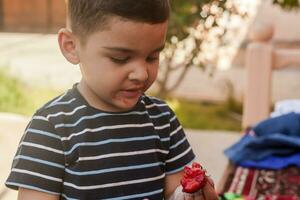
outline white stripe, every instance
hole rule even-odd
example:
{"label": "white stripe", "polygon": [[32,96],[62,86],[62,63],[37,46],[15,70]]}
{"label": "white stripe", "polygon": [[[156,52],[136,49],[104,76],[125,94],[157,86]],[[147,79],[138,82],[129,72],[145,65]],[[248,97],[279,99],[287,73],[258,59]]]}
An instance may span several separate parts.
{"label": "white stripe", "polygon": [[67,194],[62,194],[61,197],[62,195],[65,199],[70,200],[78,200],[80,199],[71,198],[66,195]]}
{"label": "white stripe", "polygon": [[71,100],[63,102],[58,102],[53,104],[52,106],[57,105],[64,105],[69,104],[76,100],[76,98],[72,98]]}
{"label": "white stripe", "polygon": [[83,130],[84,131],[77,132],[79,133],[74,133],[70,135],[67,137],[62,137],[61,139],[62,141],[66,140],[70,140],[72,137],[82,135],[80,134],[84,134],[84,133],[89,131],[90,132],[96,132],[108,129],[114,129],[129,128],[133,128],[138,127],[138,128],[142,127],[153,126],[153,124],[151,123],[147,123],[143,124],[125,124],[121,125],[105,126],[93,129],[88,128]]}
{"label": "white stripe", "polygon": [[140,101],[140,102],[145,105],[145,103],[143,99]]}
{"label": "white stripe", "polygon": [[67,115],[72,115],[77,111],[81,109],[86,107],[86,105],[81,105],[83,106],[76,107],[73,111],[69,112],[60,112],[53,114],[51,114],[47,115],[47,119],[49,119],[51,117],[56,117],[60,115],[64,115],[69,116]]}
{"label": "white stripe", "polygon": [[22,159],[24,160],[28,160],[36,163],[43,164],[50,166],[51,166],[63,169],[65,168],[65,166],[60,164],[47,161],[41,159],[35,158],[28,156],[19,155],[15,157],[14,160]]}
{"label": "white stripe", "polygon": [[68,101],[64,101],[55,103],[51,103],[53,104],[47,106],[46,108],[49,108],[53,106],[60,105],[66,105],[71,103],[77,99],[74,98]]}
{"label": "white stripe", "polygon": [[161,138],[162,143],[163,142],[170,141],[170,138],[168,137],[164,138]]}
{"label": "white stripe", "polygon": [[77,143],[74,145],[73,145],[71,149],[67,151],[65,151],[65,155],[71,154],[75,149],[81,146],[98,146],[107,144],[112,143],[132,142],[137,141],[142,141],[156,139],[160,140],[161,138],[157,135],[151,135],[153,136],[136,137],[132,137],[120,139],[108,139],[97,142],[87,142]]}
{"label": "white stripe", "polygon": [[170,133],[170,137],[177,133],[178,131],[182,129],[182,128],[181,124],[179,127],[172,132]]}
{"label": "white stripe", "polygon": [[148,98],[150,98],[152,100],[156,100],[162,102],[162,100],[156,97],[152,96],[148,96]]}
{"label": "white stripe", "polygon": [[[74,127],[84,120],[90,119],[94,119],[99,117],[112,116],[132,115],[143,115],[149,113],[146,111],[142,112],[138,112],[122,113],[118,114],[102,113],[89,116],[86,116],[82,117],[75,122],[74,123],[64,124],[59,124],[55,125],[55,128],[68,127]],[[151,119],[160,118],[160,117],[170,115],[170,113],[169,112],[165,112],[157,115],[149,115],[149,116]]]}
{"label": "white stripe", "polygon": [[187,150],[180,154],[168,160],[165,161],[168,163],[172,162],[182,157],[188,153],[191,149],[191,148],[190,146]]}
{"label": "white stripe", "polygon": [[185,137],[179,141],[175,144],[170,147],[170,149],[171,149],[175,148],[181,144],[188,139]]}
{"label": "white stripe", "polygon": [[147,108],[151,108],[156,106],[159,107],[163,107],[168,105],[166,104],[158,104],[154,103],[152,104],[146,105],[145,107]]}
{"label": "white stripe", "polygon": [[155,162],[157,163],[152,163],[137,165],[130,166],[124,167],[119,167],[103,169],[96,170],[90,171],[74,171],[66,168],[65,171],[70,174],[75,175],[83,176],[88,175],[92,175],[106,173],[112,173],[112,172],[129,170],[142,169],[159,166],[163,165],[164,167],[165,163],[159,162]]}
{"label": "white stripe", "polygon": [[151,153],[158,152],[165,154],[168,154],[168,151],[159,149],[148,149],[150,150],[134,151],[128,152],[116,153],[106,154],[97,156],[85,157],[79,157],[78,161],[91,160],[97,160],[107,158],[116,157],[125,156],[129,156],[145,154]]}
{"label": "white stripe", "polygon": [[63,180],[58,178],[53,177],[41,174],[41,173],[32,172],[32,171],[25,170],[14,168],[10,171],[14,172],[23,173],[21,174],[26,174],[30,175],[35,176],[46,179],[58,182],[63,182]]}
{"label": "white stripe", "polygon": [[68,101],[63,102],[59,102],[51,103],[51,105],[49,105],[45,108],[47,108],[57,105],[66,105],[71,103],[77,99],[75,98],[72,99]]}
{"label": "white stripe", "polygon": [[163,179],[165,176],[165,174],[162,174],[162,175],[155,177],[150,178],[140,179],[135,180],[127,181],[112,183],[104,184],[100,185],[86,186],[78,186],[74,184],[68,182],[64,182],[63,184],[70,187],[80,190],[87,190],[103,188],[113,187],[125,185],[141,183],[154,181],[156,180]]}
{"label": "white stripe", "polygon": [[156,126],[155,128],[156,130],[160,130],[165,128],[170,127],[170,124],[166,124],[161,126]]}
{"label": "white stripe", "polygon": [[94,119],[99,117],[110,116],[115,116],[130,115],[134,115],[134,114],[138,115],[142,115],[147,114],[147,111],[140,112],[134,111],[135,112],[125,113],[119,113],[115,114],[107,113],[100,113],[93,115],[88,116],[84,116],[77,120],[76,122],[67,124],[59,124],[55,125],[55,128],[66,127],[73,127],[77,125],[82,121],[88,119]]}
{"label": "white stripe", "polygon": [[64,97],[67,93],[65,93],[63,94],[55,100],[49,104],[46,108],[50,107],[56,103]]}
{"label": "white stripe", "polygon": [[61,137],[60,136],[53,133],[48,132],[40,130],[34,129],[28,128],[30,129],[27,129],[25,133],[28,134],[26,133],[31,133],[47,136],[53,138],[59,139],[60,141]]}
{"label": "white stripe", "polygon": [[148,116],[152,119],[153,118],[158,118],[163,116],[170,115],[170,112],[163,112],[163,113],[156,115],[150,115]]}
{"label": "white stripe", "polygon": [[39,120],[48,121],[48,120],[46,117],[42,116],[33,116],[32,120],[33,119]]}
{"label": "white stripe", "polygon": [[53,152],[60,154],[64,154],[64,153],[63,151],[52,148],[46,146],[33,143],[25,142],[23,142],[19,145],[22,146],[22,145],[27,146],[35,147],[41,149],[42,149]]}
{"label": "white stripe", "polygon": [[176,118],[176,116],[173,116],[170,120],[170,122],[174,121]]}

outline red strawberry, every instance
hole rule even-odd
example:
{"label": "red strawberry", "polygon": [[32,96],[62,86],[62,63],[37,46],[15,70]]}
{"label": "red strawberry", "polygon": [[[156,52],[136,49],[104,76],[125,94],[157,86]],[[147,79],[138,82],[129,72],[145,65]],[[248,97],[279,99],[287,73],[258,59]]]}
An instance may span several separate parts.
{"label": "red strawberry", "polygon": [[202,169],[201,165],[199,163],[195,162],[193,162],[192,167],[192,168],[196,168],[197,170],[197,168]]}
{"label": "red strawberry", "polygon": [[193,193],[197,191],[200,185],[199,182],[196,181],[196,180],[190,179],[192,180],[189,180],[188,184],[186,184],[185,188],[183,190],[184,192],[189,193]]}
{"label": "red strawberry", "polygon": [[192,193],[193,193],[203,188],[206,182],[206,176],[205,174],[206,172],[199,163],[194,162],[192,165],[192,168],[191,168],[187,166],[184,169],[184,174],[182,179],[181,180],[181,184],[183,188],[183,192]]}

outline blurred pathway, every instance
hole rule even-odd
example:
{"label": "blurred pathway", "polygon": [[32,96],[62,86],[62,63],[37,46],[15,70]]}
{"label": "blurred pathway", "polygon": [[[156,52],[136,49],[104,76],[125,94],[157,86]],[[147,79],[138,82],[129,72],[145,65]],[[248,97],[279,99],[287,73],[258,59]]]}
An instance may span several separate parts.
{"label": "blurred pathway", "polygon": [[9,71],[15,76],[25,81],[27,84],[43,86],[61,89],[70,87],[75,82],[80,81],[80,72],[78,67],[68,63],[60,52],[57,40],[56,35],[52,34],[31,34],[9,33],[0,33],[0,67],[9,67]]}
{"label": "blurred pathway", "polygon": [[0,200],[9,200],[18,199],[15,191],[7,189],[4,184],[10,170],[11,164],[17,148],[20,139],[28,121],[28,119],[22,116],[12,114],[4,113],[0,113]]}

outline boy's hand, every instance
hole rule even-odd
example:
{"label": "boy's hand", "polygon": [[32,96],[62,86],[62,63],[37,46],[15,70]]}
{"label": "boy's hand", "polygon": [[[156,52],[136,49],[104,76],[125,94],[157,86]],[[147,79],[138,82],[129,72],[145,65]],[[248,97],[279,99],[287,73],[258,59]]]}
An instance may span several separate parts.
{"label": "boy's hand", "polygon": [[184,194],[184,200],[218,200],[218,196],[215,191],[213,180],[207,177],[207,181],[204,187],[199,191],[193,194],[185,193]]}
{"label": "boy's hand", "polygon": [[179,186],[174,193],[168,200],[218,200],[218,196],[215,191],[214,186],[213,180],[207,177],[207,181],[203,188],[199,191],[194,193],[186,193],[182,192],[182,186]]}

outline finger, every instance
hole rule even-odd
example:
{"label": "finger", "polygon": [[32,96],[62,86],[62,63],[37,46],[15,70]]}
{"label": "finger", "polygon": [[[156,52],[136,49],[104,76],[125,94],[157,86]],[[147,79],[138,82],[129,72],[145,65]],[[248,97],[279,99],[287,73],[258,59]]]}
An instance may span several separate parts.
{"label": "finger", "polygon": [[207,176],[207,181],[214,189],[215,187],[215,185],[212,179],[208,177]]}
{"label": "finger", "polygon": [[201,189],[199,190],[195,193],[194,194],[194,200],[205,200],[203,193],[203,192]]}
{"label": "finger", "polygon": [[194,200],[194,193],[184,193],[184,200]]}
{"label": "finger", "polygon": [[208,181],[202,189],[203,191],[203,195],[205,198],[205,200],[218,200],[218,196],[214,188],[214,184],[212,180],[211,181],[209,177],[208,180]]}
{"label": "finger", "polygon": [[178,186],[172,195],[168,200],[184,200],[184,192],[182,190],[182,186]]}

